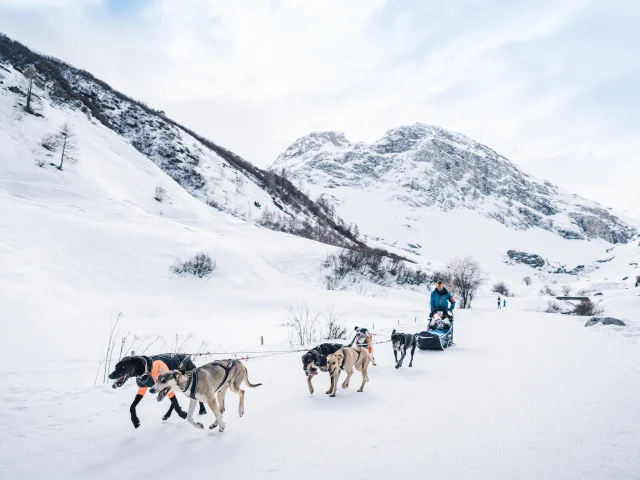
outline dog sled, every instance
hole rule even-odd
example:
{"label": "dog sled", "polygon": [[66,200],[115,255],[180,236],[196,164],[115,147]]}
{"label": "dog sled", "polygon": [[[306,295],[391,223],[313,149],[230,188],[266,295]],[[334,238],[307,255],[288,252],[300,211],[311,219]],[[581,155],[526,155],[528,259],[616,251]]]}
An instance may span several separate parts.
{"label": "dog sled", "polygon": [[425,331],[421,332],[416,336],[419,350],[444,350],[454,345],[453,340],[453,320],[451,320],[450,325],[444,328],[438,328],[430,327]]}

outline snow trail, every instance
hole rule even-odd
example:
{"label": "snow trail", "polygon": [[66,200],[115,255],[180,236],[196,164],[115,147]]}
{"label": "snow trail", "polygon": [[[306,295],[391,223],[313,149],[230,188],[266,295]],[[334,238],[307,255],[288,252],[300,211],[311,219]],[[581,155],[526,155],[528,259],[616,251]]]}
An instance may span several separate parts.
{"label": "snow trail", "polygon": [[[114,392],[109,386],[88,387],[78,380],[94,372],[92,363],[51,364],[39,371],[1,373],[4,385],[11,385],[2,401],[0,423],[12,433],[12,455],[2,459],[3,470],[15,478],[35,478],[47,471],[50,478],[138,478],[148,473],[159,479],[180,475],[215,475],[224,478],[324,478],[336,470],[346,478],[378,479],[394,477],[448,479],[486,478],[491,479],[627,479],[640,477],[640,462],[637,456],[639,411],[635,402],[640,391],[637,367],[630,362],[637,357],[637,345],[618,345],[610,339],[588,335],[587,330],[566,317],[512,311],[475,310],[459,312],[456,322],[456,347],[444,352],[417,352],[413,368],[394,369],[391,346],[382,344],[374,352],[379,366],[370,368],[370,381],[361,395],[355,391],[361,375],[356,373],[348,390],[339,389],[336,399],[323,395],[329,384],[326,374],[315,378],[316,394],[308,395],[298,353],[246,362],[251,380],[265,385],[246,391],[246,417],[237,418],[237,396],[227,394],[226,432],[198,431],[174,415],[166,424],[159,419],[169,405],[146,397],[137,409],[143,425],[135,431],[128,418],[128,406],[134,395],[133,384]],[[601,359],[615,356],[616,363],[628,366],[620,369]],[[33,450],[40,453],[23,462]],[[186,406],[186,398],[180,394],[179,401]],[[204,424],[214,421],[210,412]]]}

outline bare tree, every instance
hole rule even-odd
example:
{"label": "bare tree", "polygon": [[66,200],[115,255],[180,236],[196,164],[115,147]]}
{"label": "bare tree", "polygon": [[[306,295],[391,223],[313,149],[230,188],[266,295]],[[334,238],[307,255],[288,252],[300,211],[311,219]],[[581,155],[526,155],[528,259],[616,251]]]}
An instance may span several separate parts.
{"label": "bare tree", "polygon": [[479,263],[473,257],[468,256],[463,258],[457,258],[450,262],[448,268],[451,273],[452,279],[452,283],[456,288],[462,300],[461,308],[471,308],[471,303],[479,287],[486,279],[485,275]]}
{"label": "bare tree", "polygon": [[532,280],[530,276],[527,276],[523,278],[523,282],[524,282],[526,286],[530,286],[532,284]]}
{"label": "bare tree", "polygon": [[44,85],[38,74],[38,73],[33,65],[31,65],[24,70],[23,74],[27,82],[27,89],[25,109],[26,112],[32,114],[34,113],[33,106],[33,90],[34,86],[42,87]]}
{"label": "bare tree", "polygon": [[68,122],[65,122],[60,129],[58,133],[60,140],[61,147],[60,164],[55,167],[62,171],[65,160],[69,163],[75,163],[78,159],[78,149],[75,132],[72,129]]}

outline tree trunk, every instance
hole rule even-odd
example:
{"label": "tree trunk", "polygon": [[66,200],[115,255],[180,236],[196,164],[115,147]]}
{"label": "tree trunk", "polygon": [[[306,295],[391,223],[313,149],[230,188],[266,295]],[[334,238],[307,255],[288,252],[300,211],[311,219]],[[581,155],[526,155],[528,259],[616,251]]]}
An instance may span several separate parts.
{"label": "tree trunk", "polygon": [[29,79],[27,96],[25,110],[26,112],[31,113],[31,103],[32,93],[33,79]]}
{"label": "tree trunk", "polygon": [[57,168],[60,170],[62,170],[62,166],[64,161],[64,157],[66,148],[67,140],[67,136],[65,135],[62,149],[60,165]]}

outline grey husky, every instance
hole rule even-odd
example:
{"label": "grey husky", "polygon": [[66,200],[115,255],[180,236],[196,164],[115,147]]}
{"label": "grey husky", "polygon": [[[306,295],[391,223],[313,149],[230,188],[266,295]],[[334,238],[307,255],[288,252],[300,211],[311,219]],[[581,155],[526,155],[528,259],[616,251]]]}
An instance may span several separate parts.
{"label": "grey husky", "polygon": [[217,419],[208,428],[213,429],[218,425],[220,433],[225,430],[225,423],[222,416],[225,410],[225,394],[228,389],[240,396],[239,411],[240,418],[244,415],[244,397],[245,391],[240,388],[243,380],[249,388],[259,387],[261,383],[251,384],[248,378],[247,370],[240,360],[226,359],[206,364],[191,371],[185,373],[175,370],[160,375],[151,390],[152,394],[158,392],[158,401],[162,401],[169,392],[181,391],[191,398],[186,420],[196,428],[203,429],[203,424],[193,420],[193,416],[198,402],[208,403]]}

